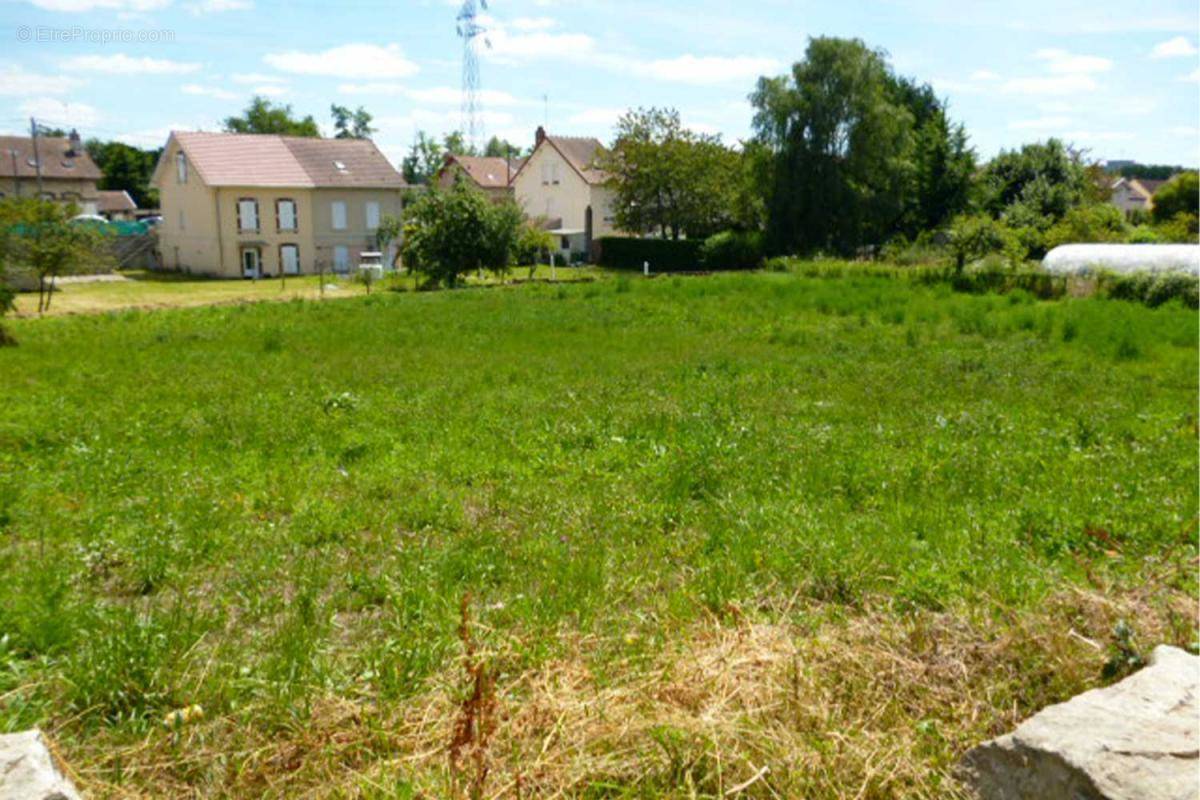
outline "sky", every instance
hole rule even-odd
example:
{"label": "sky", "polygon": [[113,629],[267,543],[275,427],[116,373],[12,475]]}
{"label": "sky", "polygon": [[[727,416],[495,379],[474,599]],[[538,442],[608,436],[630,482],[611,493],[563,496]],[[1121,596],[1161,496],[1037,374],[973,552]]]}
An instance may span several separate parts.
{"label": "sky", "polygon": [[[964,123],[980,158],[1056,135],[1097,158],[1195,166],[1200,160],[1200,8],[1195,0],[844,0],[659,0],[492,0],[480,19],[489,42],[479,50],[483,131],[529,147],[539,124],[556,134],[591,135],[609,141],[619,114],[632,107],[677,107],[688,126],[734,143],[751,135],[752,110],[747,98],[759,76],[786,73],[814,36],[856,37],[887,52],[895,71],[932,84],[949,104],[951,116]],[[144,148],[162,146],[170,130],[219,130],[222,119],[243,109],[254,93],[292,106],[331,132],[330,103],[365,108],[375,116],[376,142],[397,165],[420,129],[437,134],[461,128],[462,45],[454,26],[461,0],[0,0],[0,132],[27,132],[30,115],[55,127],[76,127],[85,138],[119,139]]]}

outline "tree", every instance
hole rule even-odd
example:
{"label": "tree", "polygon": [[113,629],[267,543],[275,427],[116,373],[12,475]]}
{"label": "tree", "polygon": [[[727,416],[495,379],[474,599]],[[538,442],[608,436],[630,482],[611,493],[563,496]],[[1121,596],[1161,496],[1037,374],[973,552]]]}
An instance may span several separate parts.
{"label": "tree", "polygon": [[402,160],[402,172],[406,182],[412,185],[425,185],[431,183],[434,177],[441,168],[444,161],[442,145],[436,140],[430,137],[423,131],[419,131],[408,155]]}
{"label": "tree", "polygon": [[522,149],[511,143],[496,136],[492,136],[488,141],[483,151],[483,155],[487,157],[511,159],[523,156],[527,153]]}
{"label": "tree", "polygon": [[255,96],[240,116],[228,117],[224,122],[224,127],[227,132],[257,134],[276,134],[300,137],[319,138],[320,132],[316,123],[311,115],[299,119],[293,116],[292,106],[288,104],[275,105],[262,96]]}
{"label": "tree", "polygon": [[968,261],[974,261],[992,253],[1007,253],[1017,255],[1021,248],[1012,233],[1001,223],[984,214],[958,216],[952,223],[949,230],[951,251],[955,257],[955,267],[957,272],[962,272]]}
{"label": "tree", "polygon": [[5,260],[27,269],[37,277],[39,290],[38,313],[49,311],[57,278],[89,267],[100,266],[108,257],[104,251],[104,235],[97,226],[87,223],[72,223],[71,219],[79,210],[74,205],[64,205],[45,199],[21,198],[0,201],[4,211],[0,218],[7,231],[4,242]]}
{"label": "tree", "polygon": [[741,154],[723,145],[719,137],[698,134],[684,128],[678,112],[672,109],[650,108],[627,112],[618,123],[616,139],[612,148],[599,157],[599,166],[611,175],[615,196],[615,215],[618,228],[637,233],[660,233],[677,239],[684,235],[694,238],[703,238],[735,224],[739,206],[737,193],[744,182],[745,172]]}
{"label": "tree", "polygon": [[[392,243],[399,240],[403,231],[403,221],[398,217],[391,215],[383,215],[376,230],[375,238],[376,246],[380,252],[386,254]],[[389,266],[395,267],[395,259]],[[395,257],[399,256],[398,250]]]}
{"label": "tree", "polygon": [[347,107],[334,104],[331,107],[331,114],[334,120],[335,138],[340,139],[369,139],[376,129],[371,126],[374,117],[361,106],[356,110],[352,111]]}
{"label": "tree", "polygon": [[450,154],[468,156],[475,156],[480,155],[478,151],[473,145],[466,141],[464,134],[460,131],[455,131],[445,135],[443,138],[442,147],[445,152]]}
{"label": "tree", "polygon": [[504,273],[511,265],[523,216],[519,208],[511,201],[500,204],[493,203],[481,192],[461,180],[448,190],[432,189],[405,208],[402,251],[406,264],[412,269],[422,272],[431,280],[451,287],[457,284],[462,276],[473,271],[489,268]]}
{"label": "tree", "polygon": [[1027,144],[1017,151],[1003,151],[985,167],[979,182],[980,206],[994,217],[1014,218],[1017,223],[1045,229],[1062,218],[1071,209],[1094,199],[1096,190],[1091,181],[1081,155],[1072,151],[1060,140],[1051,139],[1044,143]]}
{"label": "tree", "polygon": [[1044,239],[1044,249],[1048,251],[1063,244],[1084,243],[1122,242],[1127,240],[1131,232],[1123,212],[1115,206],[1107,203],[1095,203],[1076,207],[1070,210],[1046,232]]}
{"label": "tree", "polygon": [[159,206],[158,190],[151,186],[152,175],[161,153],[161,149],[145,150],[128,145],[122,142],[104,142],[97,139],[91,139],[86,142],[86,150],[103,174],[97,188],[108,190],[125,190],[140,208],[155,208]]}
{"label": "tree", "polygon": [[1153,201],[1152,217],[1156,223],[1165,223],[1182,214],[1200,215],[1200,173],[1189,171],[1178,175],[1162,186],[1154,196]]}
{"label": "tree", "polygon": [[810,40],[804,59],[793,66],[790,76],[761,79],[751,99],[756,109],[754,124],[757,139],[769,155],[765,172],[768,248],[772,253],[827,249],[850,254],[863,245],[879,243],[898,230],[911,203],[916,174],[914,159],[914,116],[881,51],[870,49],[859,40],[817,38]]}

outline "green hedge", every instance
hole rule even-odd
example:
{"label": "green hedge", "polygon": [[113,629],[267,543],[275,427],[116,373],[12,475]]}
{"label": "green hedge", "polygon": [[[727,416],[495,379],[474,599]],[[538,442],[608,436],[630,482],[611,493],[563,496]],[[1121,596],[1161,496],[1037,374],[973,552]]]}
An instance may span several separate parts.
{"label": "green hedge", "polygon": [[702,241],[628,238],[624,237],[603,237],[598,240],[600,249],[599,262],[602,266],[618,269],[642,271],[644,262],[649,262],[652,273],[699,271],[703,268],[701,258]]}
{"label": "green hedge", "polygon": [[744,270],[757,269],[762,265],[764,258],[764,245],[762,233],[754,232],[742,232],[726,231],[714,235],[706,240],[701,250],[701,259],[705,269],[710,271],[723,270]]}

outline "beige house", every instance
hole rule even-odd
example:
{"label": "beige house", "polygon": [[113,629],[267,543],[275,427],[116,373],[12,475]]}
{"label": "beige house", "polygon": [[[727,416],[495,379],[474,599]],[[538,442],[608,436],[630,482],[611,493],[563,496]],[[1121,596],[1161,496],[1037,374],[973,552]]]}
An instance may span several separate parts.
{"label": "beige house", "polygon": [[511,179],[520,169],[525,160],[512,160],[496,157],[476,157],[447,154],[444,163],[437,176],[438,186],[444,189],[452,187],[455,181],[461,178],[469,181],[496,202],[513,196]]}
{"label": "beige house", "polygon": [[272,135],[172,132],[152,179],[159,191],[163,220],[157,230],[165,268],[229,278],[308,274],[324,270],[346,274],[356,268],[362,253],[377,250],[376,234],[383,216],[400,216],[406,182],[370,140],[297,138]]}
{"label": "beige house", "polygon": [[583,258],[590,258],[594,240],[614,233],[614,194],[609,185],[609,176],[597,167],[597,160],[603,150],[602,144],[595,138],[552,136],[539,126],[534,151],[513,178],[512,183],[516,199],[529,217],[544,220],[548,230],[558,237],[562,254]]}
{"label": "beige house", "polygon": [[97,213],[112,221],[133,221],[139,208],[127,191],[121,190],[99,190],[98,195],[98,202]]}
{"label": "beige house", "polygon": [[[73,131],[70,137],[37,137],[36,146],[32,137],[0,136],[0,197],[34,197],[39,195],[48,199],[75,204],[83,214],[97,214],[99,205],[97,185],[102,175],[83,147],[78,134]],[[39,191],[39,170],[41,177]]]}
{"label": "beige house", "polygon": [[1134,178],[1120,178],[1113,185],[1112,189],[1111,202],[1127,214],[1139,211],[1148,212],[1154,208],[1153,195],[1168,181]]}

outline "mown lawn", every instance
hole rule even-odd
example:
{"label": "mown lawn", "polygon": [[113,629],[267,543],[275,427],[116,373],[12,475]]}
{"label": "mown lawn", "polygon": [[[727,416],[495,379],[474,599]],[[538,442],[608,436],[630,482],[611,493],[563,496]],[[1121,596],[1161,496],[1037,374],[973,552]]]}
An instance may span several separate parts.
{"label": "mown lawn", "polygon": [[[759,274],[547,285],[28,320],[11,324],[21,346],[0,351],[0,730],[40,725],[51,732],[82,785],[99,797],[716,797],[750,780],[740,797],[955,797],[953,765],[965,748],[1043,706],[1102,683],[1106,663],[1119,673],[1161,641],[1188,647],[1197,640],[1197,313],[1172,303],[1157,309],[1091,298],[1039,303],[1025,294],[974,296],[880,279]],[[196,705],[185,723],[163,726],[164,714]]]}
{"label": "mown lawn", "polygon": [[[147,310],[216,305],[322,299],[320,276],[309,275],[259,280],[215,279],[181,273],[138,271],[117,273],[126,280],[60,284],[52,298],[49,315],[91,314],[134,309]],[[561,268],[554,270],[540,265],[531,274],[530,267],[518,267],[502,279],[488,272],[481,278],[473,274],[465,278],[467,285],[495,284],[501,280],[511,282],[528,280],[568,282],[593,279],[597,271],[587,268]],[[327,300],[366,295],[366,287],[356,280],[327,274],[324,296]],[[390,276],[373,289],[415,290],[418,280],[410,275]],[[28,292],[17,295],[16,312],[18,316],[37,317],[37,292]]]}

